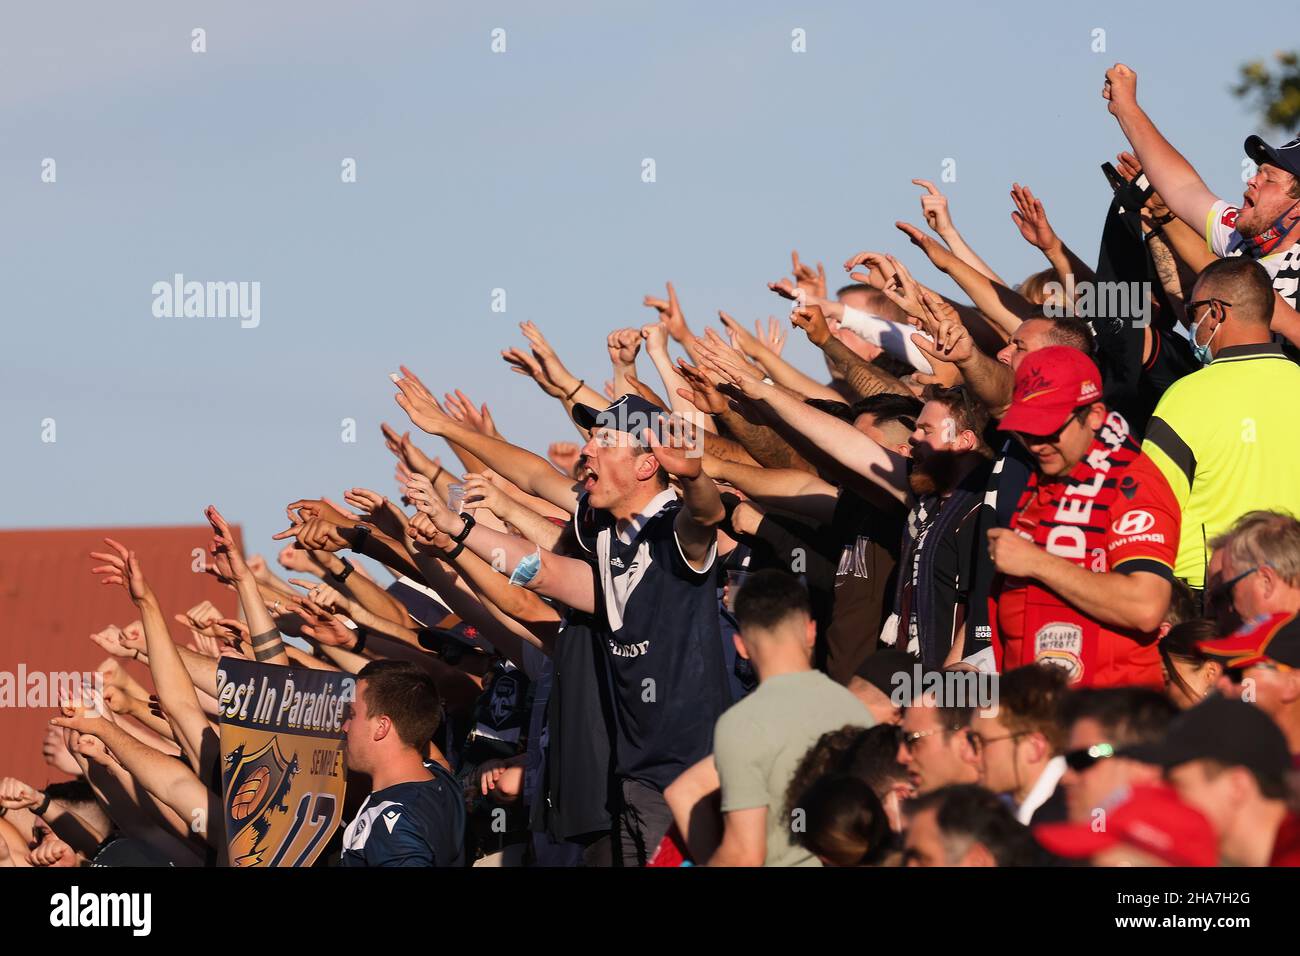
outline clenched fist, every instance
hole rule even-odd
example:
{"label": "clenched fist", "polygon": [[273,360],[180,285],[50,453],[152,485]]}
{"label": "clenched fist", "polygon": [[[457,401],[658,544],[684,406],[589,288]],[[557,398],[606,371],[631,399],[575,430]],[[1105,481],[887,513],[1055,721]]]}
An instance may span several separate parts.
{"label": "clenched fist", "polygon": [[1118,63],[1106,72],[1102,96],[1110,102],[1109,111],[1114,115],[1118,115],[1123,109],[1137,106],[1136,93],[1137,74],[1124,64]]}

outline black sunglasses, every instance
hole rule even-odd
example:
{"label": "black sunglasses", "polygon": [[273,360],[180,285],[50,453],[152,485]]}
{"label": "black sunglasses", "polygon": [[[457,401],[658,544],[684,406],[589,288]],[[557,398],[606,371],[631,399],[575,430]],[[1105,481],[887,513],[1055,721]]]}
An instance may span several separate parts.
{"label": "black sunglasses", "polygon": [[1068,752],[1063,755],[1067,766],[1075,772],[1083,772],[1101,760],[1116,756],[1116,749],[1110,743],[1103,743]]}

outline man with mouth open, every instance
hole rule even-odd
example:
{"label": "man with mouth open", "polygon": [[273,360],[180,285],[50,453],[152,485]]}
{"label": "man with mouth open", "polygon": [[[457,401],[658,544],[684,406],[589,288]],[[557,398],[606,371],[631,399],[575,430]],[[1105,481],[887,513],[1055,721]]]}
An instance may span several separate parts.
{"label": "man with mouth open", "polygon": [[1137,445],[1124,418],[1101,402],[1101,376],[1095,364],[1078,349],[1054,345],[1026,355],[1016,370],[1013,402],[998,427],[1015,435],[1035,465],[1010,526],[988,531],[989,553],[999,574],[994,584],[990,616],[1000,672],[1032,663],[1050,663],[1065,669],[1074,687],[1163,686],[1156,635],[1172,594],[1173,565],[1179,544],[1179,506],[1164,476]]}
{"label": "man with mouth open", "polygon": [[[593,616],[605,652],[604,663],[612,698],[613,777],[613,865],[644,866],[673,821],[662,792],[680,773],[711,753],[713,725],[731,700],[723,658],[715,584],[716,528],[726,515],[718,490],[703,470],[702,436],[691,426],[638,396],[625,395],[603,410],[575,404],[572,417],[591,436],[582,449],[574,532],[586,560],[561,555],[488,528],[435,502],[431,518],[437,529],[510,575],[511,581]],[[404,380],[400,385],[415,424],[433,420],[431,402]],[[669,483],[676,477],[681,498]]]}
{"label": "man with mouth open", "polygon": [[1210,251],[1220,257],[1244,255],[1257,260],[1270,274],[1276,294],[1271,327],[1294,345],[1300,345],[1300,231],[1300,136],[1279,147],[1273,147],[1254,134],[1245,140],[1244,151],[1258,169],[1247,181],[1241,204],[1235,206],[1215,196],[1188,161],[1164,137],[1136,101],[1137,73],[1120,63],[1106,72],[1103,94],[1150,181],[1172,213],[1204,237]]}

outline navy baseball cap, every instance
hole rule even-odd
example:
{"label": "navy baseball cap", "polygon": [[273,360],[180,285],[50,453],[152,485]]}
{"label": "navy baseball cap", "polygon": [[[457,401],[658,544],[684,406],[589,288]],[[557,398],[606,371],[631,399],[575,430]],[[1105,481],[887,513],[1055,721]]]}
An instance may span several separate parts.
{"label": "navy baseball cap", "polygon": [[1244,766],[1260,777],[1281,778],[1291,768],[1291,756],[1284,734],[1269,716],[1253,704],[1214,695],[1185,711],[1170,724],[1163,739],[1155,742],[1139,744],[1120,750],[1119,755],[1168,769],[1197,759],[1210,759],[1227,766]]}
{"label": "navy baseball cap", "polygon": [[1300,136],[1279,147],[1273,147],[1264,142],[1258,135],[1251,135],[1245,140],[1244,149],[1248,157],[1258,165],[1270,164],[1279,167],[1300,179]]}
{"label": "navy baseball cap", "polygon": [[657,435],[661,434],[660,424],[664,417],[664,410],[639,395],[626,394],[605,408],[599,410],[583,404],[575,404],[572,411],[573,420],[584,429],[606,428],[627,433],[640,440],[643,430],[651,427]]}

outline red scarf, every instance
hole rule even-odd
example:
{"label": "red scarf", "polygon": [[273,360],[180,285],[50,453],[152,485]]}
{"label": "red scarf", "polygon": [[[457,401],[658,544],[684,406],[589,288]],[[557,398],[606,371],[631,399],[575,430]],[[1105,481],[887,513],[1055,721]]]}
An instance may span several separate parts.
{"label": "red scarf", "polygon": [[[1109,570],[1106,541],[1110,510],[1126,468],[1140,454],[1141,448],[1131,435],[1128,423],[1118,412],[1110,411],[1083,460],[1064,479],[1046,486],[1054,495],[1043,517],[1033,529],[1033,542],[1046,551],[1097,573]],[[1004,671],[1035,662],[1050,663],[1066,668],[1072,684],[1110,663],[1111,654],[1100,655],[1100,623],[1068,604],[1036,580],[1002,578],[1002,588],[1026,586],[1021,660],[1002,660],[1003,648],[997,636],[997,612],[990,612],[999,669]],[[1022,525],[1021,516],[1039,494],[1041,475],[1035,471],[1020,499],[1011,526],[1017,532]]]}

